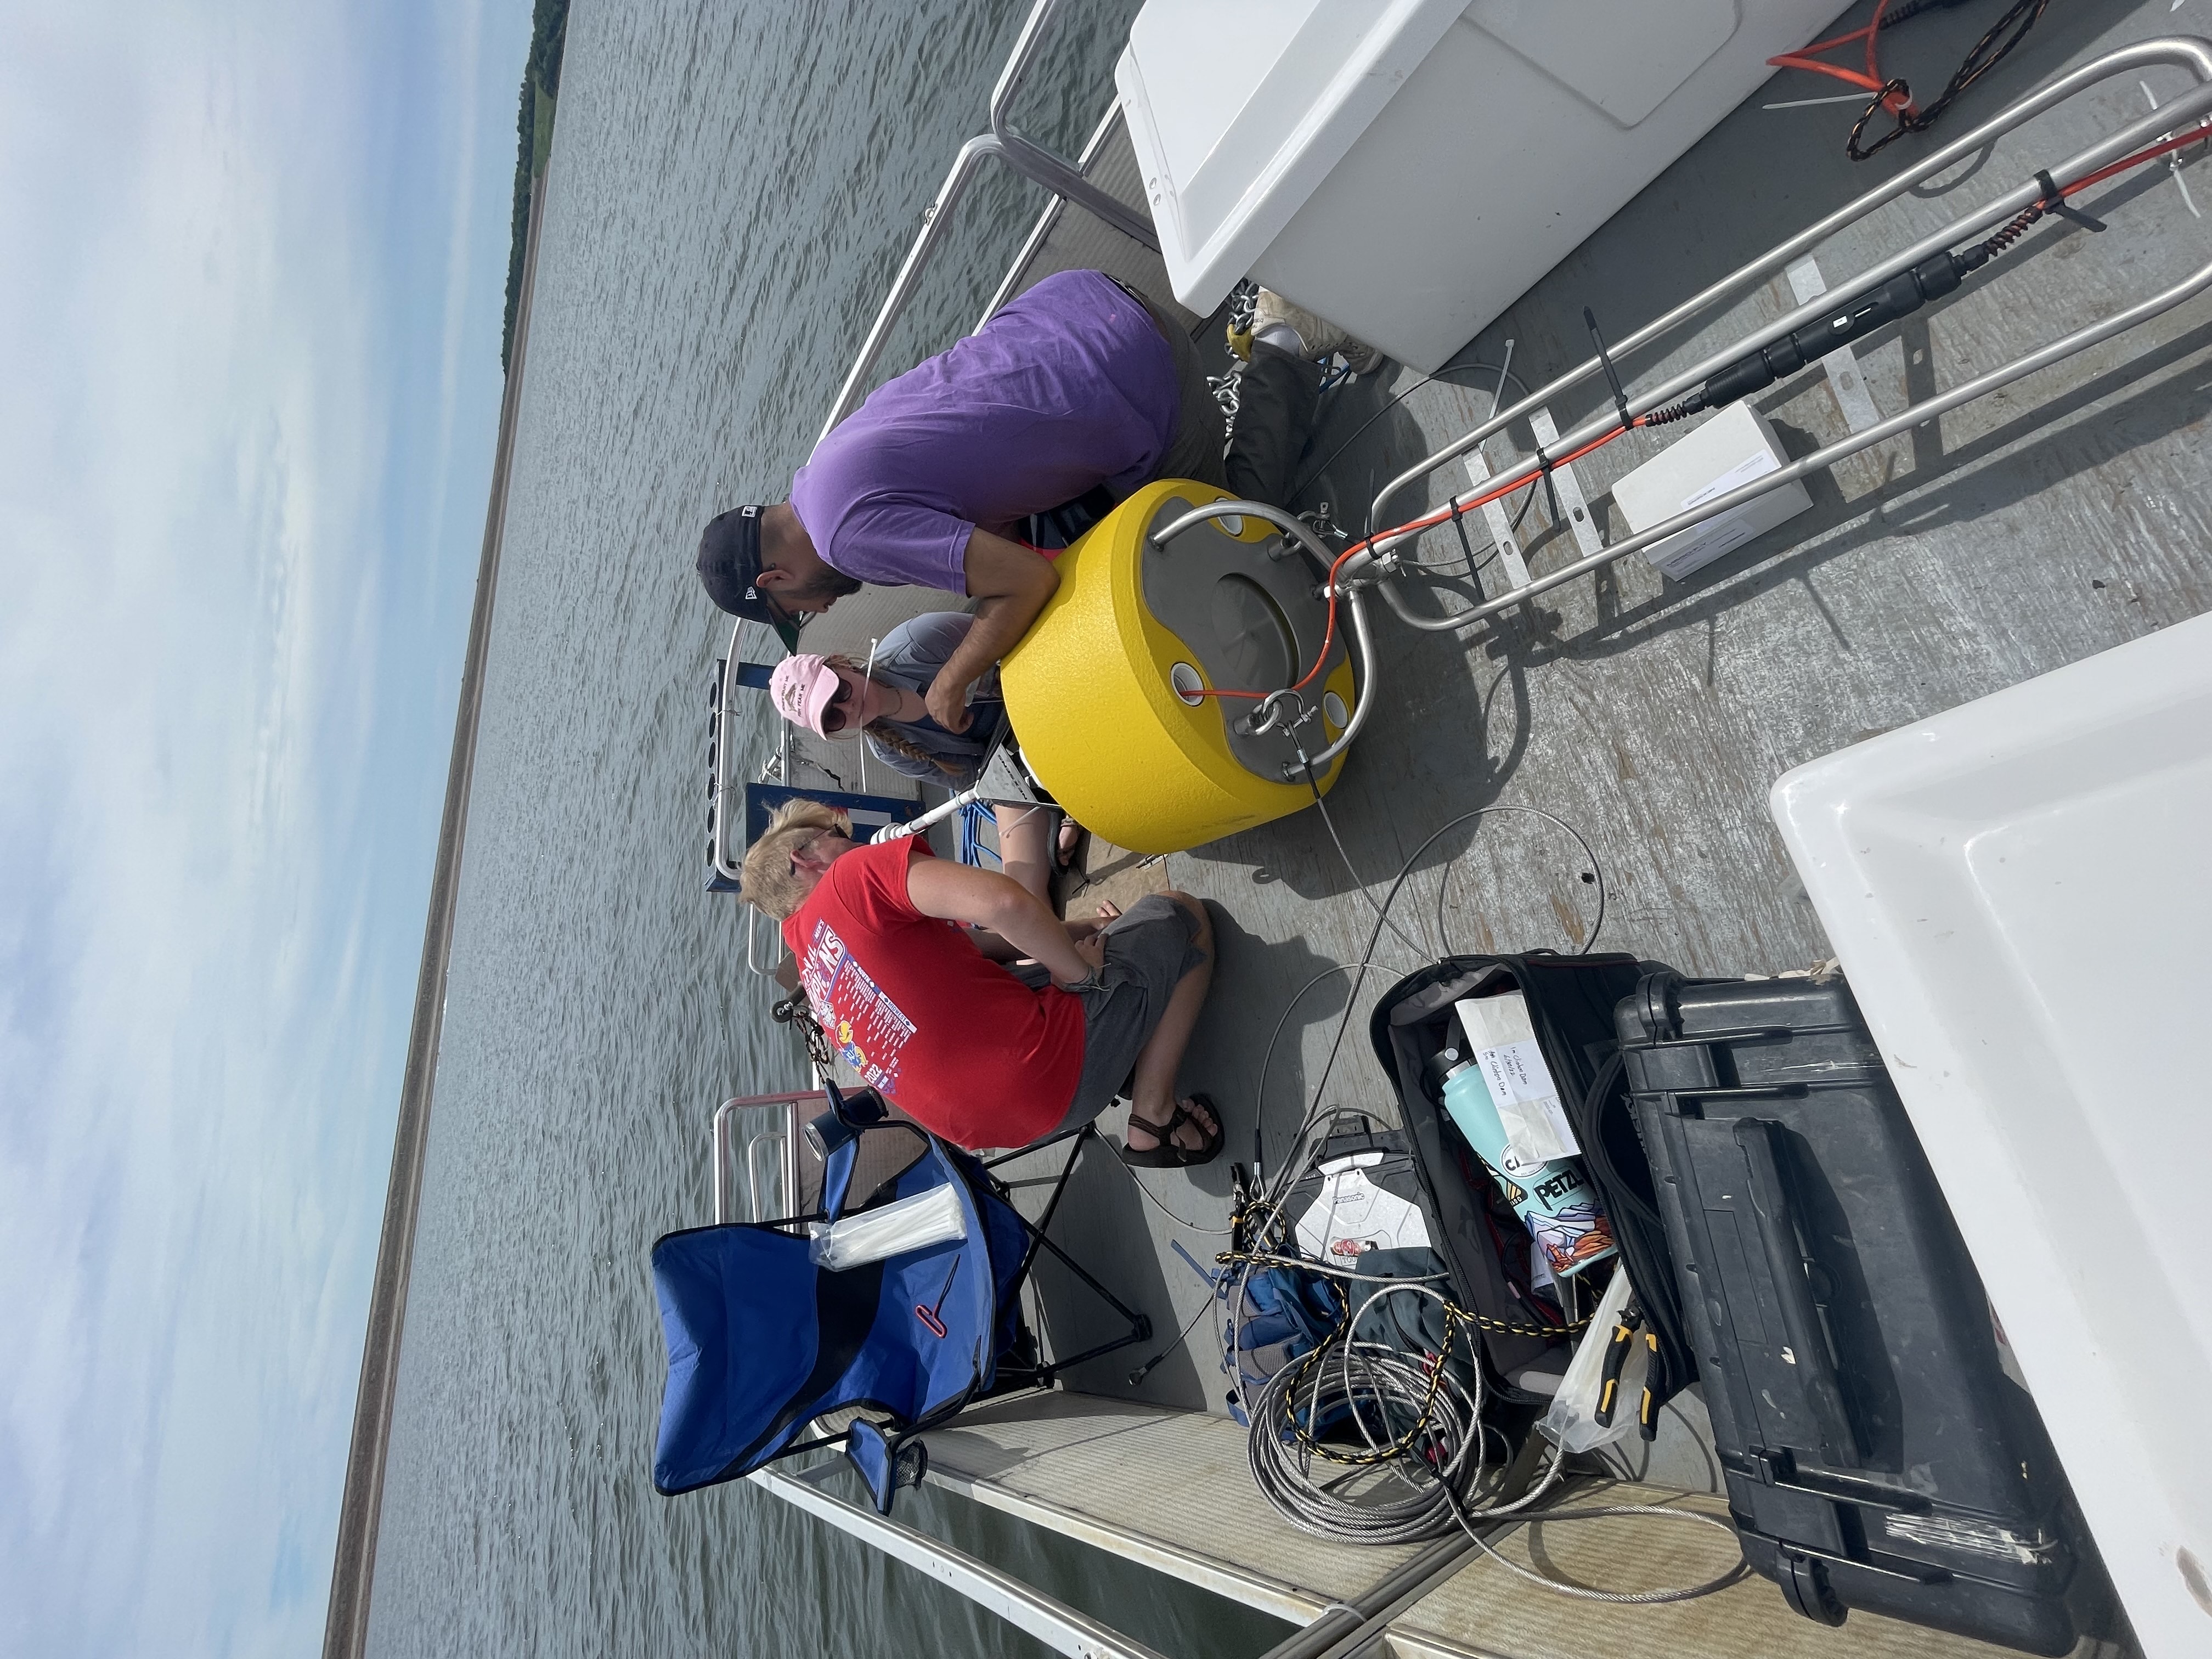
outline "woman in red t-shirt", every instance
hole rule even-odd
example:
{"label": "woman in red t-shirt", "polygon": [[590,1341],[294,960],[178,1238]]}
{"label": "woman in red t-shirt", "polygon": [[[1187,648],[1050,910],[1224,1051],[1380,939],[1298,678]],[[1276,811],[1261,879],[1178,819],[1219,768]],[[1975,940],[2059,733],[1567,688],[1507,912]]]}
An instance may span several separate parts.
{"label": "woman in red t-shirt", "polygon": [[744,860],[744,896],[781,922],[814,1015],[841,1059],[928,1129],[965,1147],[1016,1146],[1091,1120],[1131,1080],[1132,1109],[1125,1159],[1145,1165],[1201,1164],[1218,1153],[1223,1136],[1218,1115],[1204,1096],[1176,1098],[1175,1076],[1209,986],[1213,938],[1202,904],[1185,893],[1157,894],[1097,921],[1063,924],[1037,896],[1005,875],[937,860],[920,836],[860,846],[841,810],[802,798],[781,808]]}

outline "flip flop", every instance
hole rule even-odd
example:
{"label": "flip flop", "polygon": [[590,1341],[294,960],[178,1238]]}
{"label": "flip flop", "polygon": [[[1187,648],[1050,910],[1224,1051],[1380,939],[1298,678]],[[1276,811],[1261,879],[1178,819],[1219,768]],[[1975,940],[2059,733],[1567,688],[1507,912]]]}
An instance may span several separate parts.
{"label": "flip flop", "polygon": [[1125,1144],[1120,1154],[1124,1163],[1133,1167],[1158,1168],[1186,1168],[1206,1164],[1219,1154],[1225,1141],[1225,1123],[1208,1095],[1196,1091],[1184,1098],[1205,1109],[1215,1123],[1202,1147],[1194,1150],[1176,1145],[1172,1139],[1178,1128],[1188,1122],[1196,1127],[1198,1121],[1181,1100],[1176,1103],[1171,1116],[1164,1125],[1132,1115],[1132,1121],[1156,1137],[1159,1144],[1146,1149],[1131,1149]]}
{"label": "flip flop", "polygon": [[1079,871],[1091,833],[1070,819],[1063,817],[1062,826],[1073,826],[1077,833],[1063,845],[1059,839],[1059,831],[1055,830],[1054,858],[1055,870],[1062,873]]}

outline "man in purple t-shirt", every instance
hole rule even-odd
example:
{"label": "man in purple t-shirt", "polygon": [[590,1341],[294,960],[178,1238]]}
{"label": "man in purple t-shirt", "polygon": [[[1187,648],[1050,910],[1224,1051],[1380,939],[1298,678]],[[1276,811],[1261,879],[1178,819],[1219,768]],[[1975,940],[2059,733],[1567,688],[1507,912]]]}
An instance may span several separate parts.
{"label": "man in purple t-shirt", "polygon": [[1257,337],[1243,382],[1234,446],[1224,457],[1222,416],[1188,336],[1142,296],[1097,270],[1072,270],[1047,277],[994,314],[979,333],[880,387],[821,441],[793,479],[788,501],[727,511],[708,524],[697,556],[701,580],[720,608],[785,629],[866,583],[933,586],[979,601],[973,626],[927,693],[930,715],[951,732],[966,726],[965,691],[1022,636],[1058,585],[1051,561],[1012,535],[1023,521],[1102,489],[1115,501],[1155,477],[1182,477],[1219,484],[1246,498],[1278,501],[1286,495],[1319,391],[1319,358],[1357,343],[1263,292]]}

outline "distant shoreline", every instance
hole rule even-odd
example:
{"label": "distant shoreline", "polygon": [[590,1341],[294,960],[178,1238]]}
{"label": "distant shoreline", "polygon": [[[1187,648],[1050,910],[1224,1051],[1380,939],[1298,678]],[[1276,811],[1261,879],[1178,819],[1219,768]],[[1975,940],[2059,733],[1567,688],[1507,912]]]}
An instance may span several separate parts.
{"label": "distant shoreline", "polygon": [[458,700],[455,733],[440,837],[434,857],[424,942],[395,1134],[395,1143],[363,1350],[362,1373],[339,1521],[324,1646],[325,1659],[359,1659],[365,1650],[385,1473],[430,1109],[432,1103],[457,895],[521,386],[525,374],[529,313],[546,191],[546,173],[540,171],[531,195],[527,233],[496,447],[484,538]]}

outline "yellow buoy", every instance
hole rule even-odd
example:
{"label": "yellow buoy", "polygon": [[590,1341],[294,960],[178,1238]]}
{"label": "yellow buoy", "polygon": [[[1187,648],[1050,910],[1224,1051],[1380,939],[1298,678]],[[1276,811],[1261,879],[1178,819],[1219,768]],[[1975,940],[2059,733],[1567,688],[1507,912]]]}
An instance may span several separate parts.
{"label": "yellow buoy", "polygon": [[[1297,757],[1318,752],[1340,734],[1354,703],[1353,675],[1340,624],[1326,664],[1270,732],[1239,731],[1259,706],[1257,700],[1201,695],[1213,690],[1266,693],[1294,684],[1312,665],[1326,633],[1327,604],[1313,593],[1322,575],[1309,557],[1258,519],[1214,520],[1194,527],[1162,549],[1151,545],[1152,532],[1194,507],[1228,498],[1226,491],[1190,481],[1163,480],[1141,488],[1058,558],[1059,590],[1003,665],[1001,681],[1010,722],[1035,777],[1077,821],[1112,843],[1148,854],[1184,850],[1291,813],[1314,799]],[[1316,782],[1327,792],[1342,757],[1319,770]]]}

